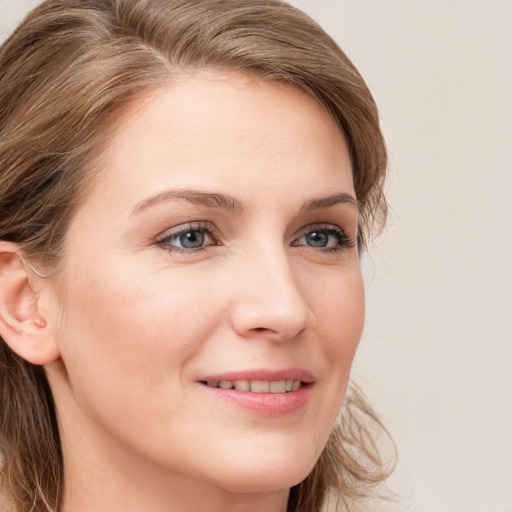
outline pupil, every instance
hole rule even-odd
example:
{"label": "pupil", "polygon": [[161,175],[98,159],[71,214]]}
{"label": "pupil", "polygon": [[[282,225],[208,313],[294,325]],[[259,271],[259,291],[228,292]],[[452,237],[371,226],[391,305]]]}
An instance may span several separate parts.
{"label": "pupil", "polygon": [[327,246],[328,242],[328,235],[327,235],[323,233],[313,232],[308,235],[307,236],[308,242],[310,246],[319,247],[323,247]]}
{"label": "pupil", "polygon": [[185,248],[198,248],[202,246],[204,242],[204,234],[198,231],[192,231],[180,236],[180,241],[181,245]]}

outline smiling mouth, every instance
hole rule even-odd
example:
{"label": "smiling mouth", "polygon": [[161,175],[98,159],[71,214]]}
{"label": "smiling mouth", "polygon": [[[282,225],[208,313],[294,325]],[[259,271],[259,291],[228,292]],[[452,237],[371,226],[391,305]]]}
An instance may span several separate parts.
{"label": "smiling mouth", "polygon": [[299,380],[284,380],[274,381],[252,380],[237,380],[231,381],[227,380],[213,381],[207,380],[209,381],[200,381],[200,383],[212,388],[219,388],[225,390],[232,390],[232,389],[245,392],[262,393],[288,393],[296,391],[302,387],[311,385],[311,383],[303,382]]}

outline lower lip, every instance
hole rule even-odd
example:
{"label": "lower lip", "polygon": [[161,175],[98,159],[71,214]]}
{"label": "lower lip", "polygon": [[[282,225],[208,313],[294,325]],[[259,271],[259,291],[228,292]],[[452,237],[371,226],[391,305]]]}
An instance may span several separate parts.
{"label": "lower lip", "polygon": [[232,389],[226,390],[219,388],[214,388],[201,384],[206,391],[212,394],[217,398],[262,415],[271,416],[282,416],[296,412],[302,409],[306,404],[311,394],[312,384],[305,385],[301,386],[298,390],[286,393],[259,393],[243,391]]}

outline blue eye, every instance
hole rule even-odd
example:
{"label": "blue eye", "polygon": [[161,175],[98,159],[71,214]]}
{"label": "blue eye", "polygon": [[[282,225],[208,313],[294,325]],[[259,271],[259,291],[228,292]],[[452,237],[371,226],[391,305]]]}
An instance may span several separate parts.
{"label": "blue eye", "polygon": [[211,229],[207,226],[193,225],[188,225],[182,227],[173,233],[168,234],[158,240],[157,244],[164,247],[170,251],[187,252],[193,252],[201,250],[211,245],[215,245]]}
{"label": "blue eye", "polygon": [[311,228],[296,240],[293,245],[302,245],[314,248],[329,250],[338,250],[347,247],[354,246],[354,242],[339,228],[332,226],[320,226]]}
{"label": "blue eye", "polygon": [[185,248],[196,249],[202,247],[204,243],[205,239],[205,233],[198,231],[188,231],[186,233],[172,237],[172,239],[176,239],[177,242],[179,242],[179,246]]}
{"label": "blue eye", "polygon": [[327,247],[330,241],[329,234],[322,232],[314,231],[302,237],[305,241],[307,245],[314,247]]}

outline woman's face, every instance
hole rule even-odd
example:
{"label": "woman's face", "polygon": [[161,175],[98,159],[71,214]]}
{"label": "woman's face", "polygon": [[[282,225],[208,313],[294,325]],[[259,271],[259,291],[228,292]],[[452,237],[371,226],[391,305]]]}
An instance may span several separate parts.
{"label": "woman's face", "polygon": [[62,270],[53,286],[56,299],[55,334],[62,358],[48,368],[59,411],[65,455],[70,458],[82,448],[87,464],[119,466],[117,471],[133,471],[134,464],[234,491],[258,491],[284,489],[299,482],[310,472],[325,444],[345,394],[350,368],[363,327],[364,293],[355,241],[358,217],[347,146],[339,130],[314,100],[287,85],[212,72],[184,77],[131,106],[100,159],[101,171],[93,188],[72,218]]}

